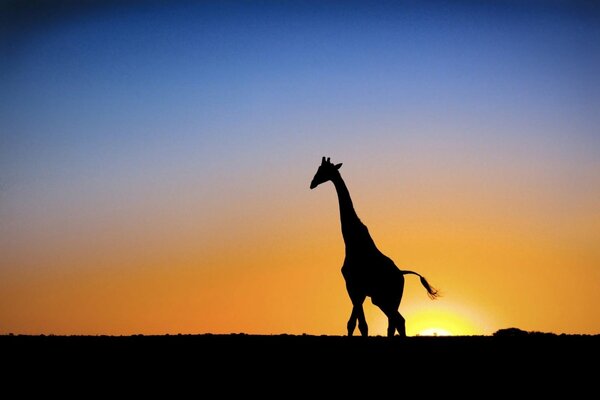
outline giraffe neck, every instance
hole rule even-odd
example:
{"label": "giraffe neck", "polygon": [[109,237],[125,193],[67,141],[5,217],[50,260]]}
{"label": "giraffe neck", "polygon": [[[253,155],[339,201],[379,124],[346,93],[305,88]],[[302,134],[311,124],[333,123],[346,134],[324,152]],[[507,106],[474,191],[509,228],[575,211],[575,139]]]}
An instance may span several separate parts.
{"label": "giraffe neck", "polygon": [[339,206],[342,234],[346,247],[346,251],[355,250],[360,246],[375,246],[373,241],[369,235],[367,227],[360,220],[355,210],[347,187],[341,176],[331,179],[337,191]]}

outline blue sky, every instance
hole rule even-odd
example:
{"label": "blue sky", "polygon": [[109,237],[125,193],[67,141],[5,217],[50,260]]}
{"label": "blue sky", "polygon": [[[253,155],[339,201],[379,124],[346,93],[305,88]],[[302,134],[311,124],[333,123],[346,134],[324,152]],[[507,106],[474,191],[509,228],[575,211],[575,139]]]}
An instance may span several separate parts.
{"label": "blue sky", "polygon": [[[86,3],[65,1],[8,7],[2,73],[3,165],[3,186],[39,176],[68,183],[87,172],[105,174],[109,169],[170,175],[169,169],[191,163],[188,168],[203,168],[224,159],[247,164],[268,154],[293,160],[310,152],[337,151],[344,155],[362,147],[366,157],[389,152],[386,142],[396,140],[401,129],[409,142],[429,137],[452,141],[453,134],[479,137],[488,143],[500,142],[543,146],[548,142],[567,142],[570,157],[597,147],[600,51],[598,8],[575,2],[352,2],[128,2]],[[419,125],[416,140],[407,132]],[[101,175],[100,180],[120,179]]]}

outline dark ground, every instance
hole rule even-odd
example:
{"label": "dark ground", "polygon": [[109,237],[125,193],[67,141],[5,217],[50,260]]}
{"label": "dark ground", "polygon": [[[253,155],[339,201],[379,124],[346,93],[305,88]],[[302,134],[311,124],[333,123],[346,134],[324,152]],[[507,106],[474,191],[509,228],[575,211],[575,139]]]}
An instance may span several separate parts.
{"label": "dark ground", "polygon": [[48,394],[78,393],[78,387],[84,388],[82,395],[102,394],[140,395],[147,393],[163,397],[206,397],[207,393],[218,393],[218,397],[230,397],[242,395],[261,395],[269,397],[322,397],[326,395],[343,396],[347,394],[407,398],[406,391],[427,398],[440,395],[484,398],[502,396],[519,397],[526,394],[538,397],[543,394],[566,396],[576,398],[589,395],[596,396],[600,379],[600,335],[558,335],[419,337],[400,338],[293,335],[203,335],[130,336],[0,336],[4,382],[24,391],[44,388]]}

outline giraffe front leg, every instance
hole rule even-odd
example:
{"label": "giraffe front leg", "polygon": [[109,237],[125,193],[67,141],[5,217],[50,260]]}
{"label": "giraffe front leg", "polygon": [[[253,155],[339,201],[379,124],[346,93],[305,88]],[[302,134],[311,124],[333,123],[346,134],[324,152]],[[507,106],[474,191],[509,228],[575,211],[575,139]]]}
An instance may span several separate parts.
{"label": "giraffe front leg", "polygon": [[347,323],[347,329],[348,335],[349,337],[353,336],[354,331],[357,323],[357,318],[355,314],[355,308],[353,307],[350,317]]}
{"label": "giraffe front leg", "polygon": [[353,336],[354,331],[358,321],[359,330],[362,336],[368,336],[368,327],[363,309],[363,304],[367,296],[361,292],[356,286],[352,285],[350,281],[346,280],[346,285],[347,291],[353,306],[351,314],[347,324],[348,336]]}
{"label": "giraffe front leg", "polygon": [[368,325],[365,318],[364,311],[362,305],[362,303],[353,305],[352,312],[348,321],[347,326],[348,336],[353,336],[354,331],[358,321],[358,327],[362,337],[368,336]]}
{"label": "giraffe front leg", "polygon": [[366,337],[368,337],[368,324],[367,324],[362,305],[361,303],[358,316],[358,325],[361,336]]}

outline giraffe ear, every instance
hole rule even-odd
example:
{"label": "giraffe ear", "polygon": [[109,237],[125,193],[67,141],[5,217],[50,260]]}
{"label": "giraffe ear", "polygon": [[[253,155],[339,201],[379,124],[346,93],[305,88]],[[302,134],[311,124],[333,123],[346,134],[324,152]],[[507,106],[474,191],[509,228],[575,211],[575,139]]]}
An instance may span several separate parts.
{"label": "giraffe ear", "polygon": [[335,167],[336,169],[340,169],[342,165],[342,163],[338,163],[340,164],[336,164]]}

